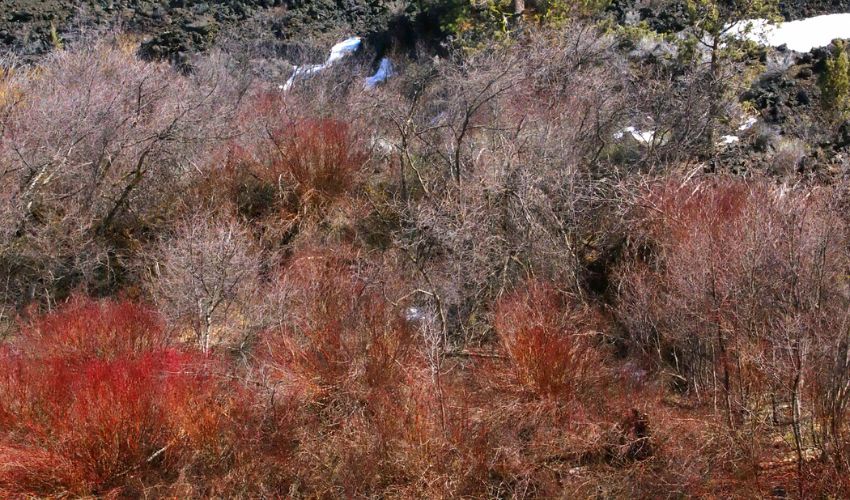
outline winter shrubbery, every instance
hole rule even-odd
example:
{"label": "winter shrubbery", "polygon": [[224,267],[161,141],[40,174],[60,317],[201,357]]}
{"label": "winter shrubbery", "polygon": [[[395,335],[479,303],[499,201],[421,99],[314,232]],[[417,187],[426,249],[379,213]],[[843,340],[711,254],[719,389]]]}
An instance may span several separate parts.
{"label": "winter shrubbery", "polygon": [[[41,67],[0,74],[0,492],[3,496],[304,497],[551,497],[764,496],[778,488],[806,496],[846,496],[848,459],[848,226],[845,182],[822,186],[798,177],[799,146],[775,151],[783,181],[752,171],[747,178],[705,173],[697,154],[706,141],[704,77],[696,70],[683,75],[647,72],[639,89],[629,79],[628,62],[607,36],[585,26],[561,31],[528,29],[519,42],[434,60],[399,63],[397,76],[368,93],[352,75],[336,67],[282,94],[275,83],[248,79],[242,60],[219,53],[200,58],[191,76],[135,57],[108,41],[48,57]],[[664,139],[618,156],[617,131],[648,123]]]}
{"label": "winter shrubbery", "polygon": [[226,379],[220,379],[216,362],[193,349],[169,345],[163,323],[154,312],[129,302],[98,302],[77,298],[56,312],[36,319],[22,330],[19,338],[3,348],[3,375],[0,381],[3,462],[0,466],[0,488],[6,495],[79,495],[139,494],[163,481],[172,481],[194,468],[217,467],[229,452],[227,421],[234,416],[232,407],[239,392],[228,389]]}

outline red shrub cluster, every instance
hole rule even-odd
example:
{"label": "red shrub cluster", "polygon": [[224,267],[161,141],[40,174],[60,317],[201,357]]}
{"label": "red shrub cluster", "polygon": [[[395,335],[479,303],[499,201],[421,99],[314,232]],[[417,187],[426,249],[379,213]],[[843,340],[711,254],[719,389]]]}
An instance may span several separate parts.
{"label": "red shrub cluster", "polygon": [[53,314],[36,317],[22,328],[18,343],[23,350],[51,358],[63,357],[112,359],[128,355],[132,356],[165,347],[167,340],[164,323],[156,311],[141,305],[126,301],[93,301],[84,297],[75,296]]}
{"label": "red shrub cluster", "polygon": [[541,396],[569,399],[575,397],[580,390],[585,389],[592,378],[600,360],[593,343],[594,317],[588,310],[558,293],[550,284],[533,281],[499,302],[496,307],[494,326],[510,361],[516,383]]}
{"label": "red shrub cluster", "polygon": [[751,185],[734,178],[721,178],[704,180],[697,183],[683,183],[677,176],[665,180],[652,187],[643,201],[642,207],[651,208],[652,213],[645,213],[642,221],[651,226],[653,237],[665,241],[674,240],[682,242],[693,236],[704,235],[718,237],[724,232],[733,231],[736,224],[749,214],[748,209],[752,208],[757,197],[763,197],[767,194],[762,190],[763,186]]}
{"label": "red shrub cluster", "polygon": [[234,144],[229,147],[223,169],[211,172],[210,185],[202,194],[208,195],[223,183],[245,215],[262,215],[263,207],[275,205],[297,212],[302,208],[325,205],[352,191],[369,157],[345,122],[328,118],[311,118],[307,119],[277,119],[267,126],[267,134],[252,144]]}
{"label": "red shrub cluster", "polygon": [[348,192],[355,184],[358,174],[365,164],[368,157],[356,143],[354,136],[344,122],[332,119],[308,119],[302,121],[298,121],[289,127],[272,134],[271,139],[279,154],[273,167],[276,172],[287,176],[296,183],[296,188],[302,200],[307,200],[318,195],[325,199],[332,199]]}
{"label": "red shrub cluster", "polygon": [[56,312],[37,319],[21,331],[20,341],[4,348],[0,381],[0,492],[7,495],[51,495],[61,493],[80,495],[117,493],[130,494],[136,488],[172,480],[187,467],[220,461],[226,451],[220,448],[224,435],[230,395],[222,399],[222,382],[213,376],[212,361],[193,351],[178,350],[165,344],[160,319],[152,312],[138,305],[121,302],[98,302],[77,298]]}
{"label": "red shrub cluster", "polygon": [[[361,174],[369,156],[345,122],[328,118],[292,118],[276,116],[265,118],[270,122],[263,125],[264,134],[251,140],[229,144],[214,160],[214,166],[193,186],[192,201],[215,213],[233,209],[240,217],[252,223],[257,234],[264,240],[270,242],[288,241],[308,223],[324,220],[332,210],[344,214],[359,206],[353,193],[361,179]],[[349,214],[343,216],[356,221],[357,216]]]}
{"label": "red shrub cluster", "polygon": [[[189,443],[189,434],[208,439],[213,436],[199,436],[191,429],[204,411],[203,382],[184,372],[196,369],[194,361],[179,353],[166,351],[146,355],[139,359],[108,361],[94,360],[76,364],[64,359],[39,360],[38,364],[24,360],[6,360],[6,368],[12,371],[3,381],[4,411],[4,428],[13,436],[20,433],[22,440],[12,438],[6,446],[14,446],[26,462],[30,453],[42,458],[51,457],[43,466],[53,469],[56,463],[72,468],[59,484],[50,484],[49,488],[65,489],[74,494],[104,493],[125,483],[124,475],[143,477],[153,472],[170,471],[175,474],[185,458],[184,454],[199,443]],[[31,468],[25,472],[14,470],[13,462],[7,462],[15,480],[0,477],[0,483],[6,488],[32,488],[44,477],[46,468]],[[198,415],[186,415],[188,408],[194,408]],[[51,490],[35,489],[32,493],[43,494]]]}

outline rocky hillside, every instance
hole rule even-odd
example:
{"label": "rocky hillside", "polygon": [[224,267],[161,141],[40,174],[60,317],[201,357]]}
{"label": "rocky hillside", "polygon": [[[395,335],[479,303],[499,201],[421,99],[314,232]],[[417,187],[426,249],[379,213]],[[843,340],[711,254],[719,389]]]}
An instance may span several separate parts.
{"label": "rocky hillside", "polygon": [[74,40],[82,31],[119,26],[131,31],[151,35],[162,39],[164,44],[171,50],[191,50],[206,47],[220,28],[243,21],[258,10],[278,5],[280,0],[243,0],[206,2],[189,0],[90,0],[79,2],[71,2],[55,0],[3,0],[0,4],[0,44],[24,57],[29,58],[42,54],[64,40]]}
{"label": "rocky hillside", "polygon": [[[73,2],[60,0],[0,0],[0,51],[12,52],[26,61],[33,61],[59,44],[72,43],[86,32],[116,28],[139,35],[144,39],[142,55],[154,58],[167,58],[179,64],[186,62],[191,53],[208,48],[224,34],[245,41],[263,41],[299,45],[305,37],[326,34],[354,33],[372,37],[380,45],[388,36],[413,44],[413,38],[434,43],[439,36],[438,14],[431,11],[432,2],[401,0],[87,0]],[[613,0],[606,12],[622,24],[644,19],[655,31],[671,33],[681,30],[686,24],[684,2],[653,2],[645,0]],[[808,1],[797,0],[780,2],[780,11],[786,19],[798,19],[826,13],[850,12],[850,0],[830,0]]]}
{"label": "rocky hillside", "polygon": [[154,58],[167,58],[182,64],[192,52],[208,48],[222,33],[229,32],[238,38],[298,41],[306,35],[326,34],[344,31],[365,35],[385,32],[389,29],[410,22],[419,12],[412,3],[402,0],[324,0],[314,1],[292,0],[89,0],[78,2],[55,0],[0,0],[0,50],[10,51],[29,62],[60,44],[72,43],[86,31],[110,29],[116,27],[143,37],[142,55]]}

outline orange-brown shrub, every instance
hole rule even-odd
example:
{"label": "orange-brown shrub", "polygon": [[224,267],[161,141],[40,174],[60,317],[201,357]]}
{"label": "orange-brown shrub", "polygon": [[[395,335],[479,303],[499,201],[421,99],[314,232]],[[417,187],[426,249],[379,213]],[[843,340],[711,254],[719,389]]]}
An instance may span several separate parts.
{"label": "orange-brown shrub", "polygon": [[818,409],[829,405],[829,420],[844,428],[847,407],[833,398],[838,380],[846,380],[844,365],[848,300],[841,284],[846,278],[848,232],[844,216],[836,208],[840,193],[830,188],[776,186],[764,178],[743,179],[723,176],[691,179],[667,178],[650,186],[638,196],[632,248],[620,270],[616,314],[633,352],[642,352],[669,376],[672,386],[699,405],[711,406],[716,423],[735,437],[734,445],[724,450],[726,462],[755,470],[794,456],[799,490],[806,481],[801,472],[810,458],[834,450],[843,432],[823,424],[809,427],[805,422],[818,418]]}
{"label": "orange-brown shrub", "polygon": [[396,309],[357,276],[352,250],[338,247],[324,250],[307,249],[296,252],[282,272],[277,291],[284,310],[282,324],[260,335],[256,366],[278,390],[278,396],[297,400],[301,424],[294,432],[299,445],[290,469],[301,480],[303,491],[310,496],[358,496],[375,494],[401,479],[399,469],[391,459],[400,423],[396,409],[405,404],[411,376],[417,371],[418,360],[413,333]]}
{"label": "orange-brown shrub", "polygon": [[415,363],[415,355],[412,331],[397,311],[374,291],[367,288],[364,282],[353,274],[352,260],[346,257],[346,249],[316,251],[308,250],[297,253],[283,272],[279,286],[288,306],[285,320],[279,329],[268,332],[263,336],[266,360],[289,377],[299,379],[302,388],[310,388],[310,392],[321,394],[329,390],[390,387],[402,377],[404,369],[412,368]]}
{"label": "orange-brown shrub", "polygon": [[186,470],[219,471],[244,432],[229,420],[242,412],[251,405],[251,398],[219,374],[219,362],[196,351],[166,345],[161,320],[149,309],[126,302],[98,302],[78,297],[55,312],[33,319],[12,343],[1,348],[0,366],[0,493],[13,496],[92,495],[136,495],[149,486],[171,484]]}
{"label": "orange-brown shrub", "polygon": [[[839,278],[845,257],[841,245],[846,237],[842,223],[829,206],[829,192],[805,189],[781,191],[762,179],[746,180],[724,177],[684,181],[673,177],[651,186],[638,202],[633,252],[622,268],[618,313],[635,346],[655,355],[660,362],[668,364],[689,383],[702,385],[714,371],[742,371],[739,383],[750,384],[770,376],[763,350],[778,347],[780,323],[791,316],[807,322],[811,311],[841,305],[840,295],[825,292],[826,283]],[[751,392],[746,386],[735,391],[744,394]]]}
{"label": "orange-brown shrub", "polygon": [[65,357],[109,359],[125,356],[134,356],[165,347],[168,339],[163,320],[153,309],[134,302],[110,300],[97,301],[78,295],[70,299],[53,313],[34,317],[21,329],[17,342],[21,348],[28,352],[51,358]]}
{"label": "orange-brown shrub", "polygon": [[529,281],[512,294],[500,300],[496,307],[494,324],[496,332],[509,359],[515,382],[521,387],[544,397],[571,399],[581,391],[588,388],[600,359],[593,342],[595,319],[593,314],[583,305],[557,292],[552,285],[544,282]]}

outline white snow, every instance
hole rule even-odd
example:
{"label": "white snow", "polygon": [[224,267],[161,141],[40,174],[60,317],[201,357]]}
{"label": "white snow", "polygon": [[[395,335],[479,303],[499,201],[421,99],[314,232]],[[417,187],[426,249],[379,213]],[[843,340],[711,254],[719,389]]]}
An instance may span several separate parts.
{"label": "white snow", "polygon": [[749,129],[758,122],[757,118],[753,116],[749,116],[738,128],[738,131],[745,131]]}
{"label": "white snow", "polygon": [[736,143],[740,141],[739,137],[731,135],[725,135],[720,138],[720,144],[725,145]]}
{"label": "white snow", "polygon": [[283,86],[278,87],[287,92],[290,89],[297,79],[306,77],[324,70],[328,68],[334,63],[348,55],[357,51],[361,45],[361,37],[354,36],[336,44],[331,48],[329,57],[323,64],[300,66],[295,67],[292,74]]}
{"label": "white snow", "polygon": [[291,76],[281,88],[285,91],[288,91],[292,86],[297,78],[305,77],[323,70],[327,68],[328,66],[324,64],[320,65],[296,66]]}
{"label": "white snow", "polygon": [[786,45],[791,50],[799,52],[808,52],[814,48],[829,45],[832,40],[850,38],[850,13],[839,13],[812,17],[805,19],[781,23],[777,25],[762,19],[743,21],[735,24],[729,34],[733,36],[739,35],[756,42],[775,47]]}
{"label": "white snow", "polygon": [[410,322],[421,320],[425,318],[425,311],[417,307],[408,307],[405,311],[405,319]]}
{"label": "white snow", "polygon": [[365,80],[364,88],[369,89],[373,89],[378,85],[385,82],[388,78],[392,76],[394,72],[392,62],[387,58],[382,58],[375,74]]}
{"label": "white snow", "polygon": [[374,149],[384,154],[388,154],[392,153],[395,149],[395,145],[390,141],[382,137],[372,137],[371,144]]}
{"label": "white snow", "polygon": [[613,134],[614,139],[622,139],[626,133],[630,134],[636,141],[642,144],[650,144],[654,141],[655,131],[643,131],[639,130],[632,126],[630,126],[625,128],[621,131]]}
{"label": "white snow", "polygon": [[324,66],[328,66],[348,55],[357,51],[361,45],[361,38],[357,36],[353,36],[335,45],[331,48],[330,55]]}

